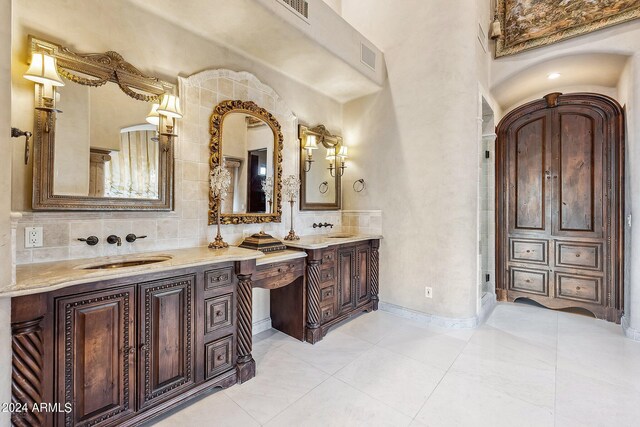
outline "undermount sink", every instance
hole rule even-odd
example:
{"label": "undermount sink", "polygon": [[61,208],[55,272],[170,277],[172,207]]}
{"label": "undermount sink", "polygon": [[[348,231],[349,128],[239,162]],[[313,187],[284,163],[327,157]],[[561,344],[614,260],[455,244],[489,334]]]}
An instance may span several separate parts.
{"label": "undermount sink", "polygon": [[81,267],[81,268],[85,270],[108,269],[113,269],[130,267],[163,262],[171,259],[173,257],[167,256],[158,256],[158,257],[139,259],[114,261],[105,263],[99,263]]}
{"label": "undermount sink", "polygon": [[350,238],[355,236],[355,234],[334,234],[336,235],[331,235],[325,236],[328,238]]}

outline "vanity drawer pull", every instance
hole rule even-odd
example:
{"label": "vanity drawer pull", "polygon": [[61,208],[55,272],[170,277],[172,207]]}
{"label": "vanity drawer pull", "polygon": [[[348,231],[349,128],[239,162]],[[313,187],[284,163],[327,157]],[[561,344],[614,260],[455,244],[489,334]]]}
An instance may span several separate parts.
{"label": "vanity drawer pull", "polygon": [[205,300],[205,333],[207,334],[222,328],[225,328],[233,324],[232,317],[232,310],[233,294],[228,294]]}
{"label": "vanity drawer pull", "polygon": [[205,345],[205,357],[206,361],[205,374],[205,378],[209,379],[234,367],[231,362],[233,351],[233,336],[228,336]]}
{"label": "vanity drawer pull", "polygon": [[205,290],[209,290],[228,285],[232,284],[232,273],[230,268],[226,269],[222,269],[209,271],[205,273],[206,279],[205,286]]}
{"label": "vanity drawer pull", "polygon": [[322,289],[321,294],[321,301],[324,301],[331,298],[335,295],[335,287],[333,286],[329,286],[331,287],[324,288]]}

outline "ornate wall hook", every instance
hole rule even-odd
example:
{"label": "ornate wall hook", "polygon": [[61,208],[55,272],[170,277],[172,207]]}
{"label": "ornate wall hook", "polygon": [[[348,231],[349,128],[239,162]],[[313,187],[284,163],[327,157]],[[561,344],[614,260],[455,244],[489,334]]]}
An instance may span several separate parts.
{"label": "ornate wall hook", "polygon": [[11,129],[11,137],[16,138],[22,137],[23,136],[26,138],[25,143],[25,152],[24,156],[25,164],[26,166],[28,163],[30,152],[30,146],[29,144],[31,136],[32,138],[32,133],[28,131],[23,131],[17,128],[13,127]]}

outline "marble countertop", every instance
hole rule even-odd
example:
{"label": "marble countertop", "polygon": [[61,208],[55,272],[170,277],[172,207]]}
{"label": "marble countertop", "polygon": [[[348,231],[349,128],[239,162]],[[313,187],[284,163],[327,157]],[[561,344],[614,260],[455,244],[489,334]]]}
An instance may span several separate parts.
{"label": "marble countertop", "polygon": [[[258,251],[240,248],[234,246],[225,249],[214,250],[203,247],[185,249],[169,250],[158,252],[140,253],[116,256],[32,264],[17,266],[16,271],[16,284],[1,291],[0,296],[5,297],[11,297],[51,291],[70,286],[102,280],[113,279],[147,273],[152,273],[197,266],[233,261],[241,261],[269,257]],[[92,265],[119,262],[127,262],[145,259],[161,259],[168,258],[160,262],[120,268],[98,269],[85,269]],[[273,255],[282,255],[282,252]]]}
{"label": "marble countertop", "polygon": [[[327,235],[309,236],[301,237],[301,239],[296,241],[284,241],[283,243],[289,247],[304,249],[322,249],[330,246],[350,243],[375,239],[382,239],[382,235],[367,235],[344,233],[336,233]],[[348,236],[346,237],[336,237],[338,236]]]}

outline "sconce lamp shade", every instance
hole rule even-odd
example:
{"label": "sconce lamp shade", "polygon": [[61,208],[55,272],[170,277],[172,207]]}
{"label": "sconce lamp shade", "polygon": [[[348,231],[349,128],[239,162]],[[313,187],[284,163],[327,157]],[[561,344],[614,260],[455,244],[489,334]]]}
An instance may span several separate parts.
{"label": "sconce lamp shade", "polygon": [[327,153],[326,160],[333,161],[334,161],[336,156],[336,152],[335,148],[332,147],[327,149]]}
{"label": "sconce lamp shade", "polygon": [[158,113],[167,117],[181,119],[183,116],[180,106],[180,101],[177,96],[165,93],[159,106],[157,109]]}
{"label": "sconce lamp shade", "polygon": [[343,145],[343,146],[340,147],[337,156],[339,157],[343,160],[347,158],[348,158],[348,147]]}
{"label": "sconce lamp shade", "polygon": [[56,60],[54,57],[40,52],[34,52],[32,55],[31,63],[29,68],[23,78],[42,84],[48,84],[54,86],[64,86],[65,84],[58,73],[57,69]]}
{"label": "sconce lamp shade", "polygon": [[158,111],[159,105],[160,104],[154,103],[151,110],[147,116],[146,121],[151,124],[157,126],[159,126],[159,115]]}
{"label": "sconce lamp shade", "polygon": [[316,137],[315,135],[307,135],[306,139],[306,143],[304,148],[307,150],[314,150],[318,148],[317,146]]}

